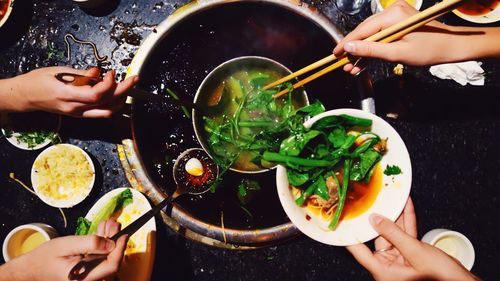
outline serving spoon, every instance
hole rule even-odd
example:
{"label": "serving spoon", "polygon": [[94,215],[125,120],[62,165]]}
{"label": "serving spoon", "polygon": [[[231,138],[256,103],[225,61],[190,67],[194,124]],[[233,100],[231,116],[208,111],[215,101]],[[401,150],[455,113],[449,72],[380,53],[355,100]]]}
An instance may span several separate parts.
{"label": "serving spoon", "polygon": [[[200,149],[190,149],[180,155],[177,160],[173,168],[174,170],[174,179],[176,183],[176,189],[172,195],[164,199],[150,210],[126,227],[108,239],[116,242],[121,236],[126,235],[129,237],[137,231],[153,217],[175,200],[175,199],[184,194],[199,195],[208,191],[211,185],[208,183],[201,186],[183,184],[179,184],[175,171],[178,167],[179,160],[190,152],[194,150],[204,151]],[[90,272],[94,268],[107,258],[107,254],[88,254],[83,257],[70,271],[68,275],[68,280],[83,280]],[[218,167],[216,166],[216,174],[218,174]]]}
{"label": "serving spoon", "polygon": [[[212,105],[204,106],[188,101],[180,99],[170,98],[135,88],[131,88],[125,93],[130,97],[146,101],[160,102],[167,103],[172,103],[181,106],[187,107],[191,109],[194,109],[204,114],[209,113],[219,105],[218,101]],[[75,86],[79,86],[88,85],[92,86],[104,80],[100,78],[86,76],[82,75],[73,73],[57,73],[55,76],[56,79],[66,84],[71,84]]]}

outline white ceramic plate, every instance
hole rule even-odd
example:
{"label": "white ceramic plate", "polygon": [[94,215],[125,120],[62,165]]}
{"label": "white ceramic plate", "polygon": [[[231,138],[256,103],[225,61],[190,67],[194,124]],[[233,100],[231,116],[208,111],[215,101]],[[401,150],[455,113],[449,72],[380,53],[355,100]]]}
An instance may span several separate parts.
{"label": "white ceramic plate", "polygon": [[388,165],[396,165],[401,168],[402,174],[395,176],[382,175],[382,187],[372,206],[364,213],[351,219],[341,221],[335,231],[328,230],[329,222],[318,217],[304,208],[296,205],[287,177],[286,170],[282,165],[278,166],[276,179],[278,195],[285,212],[295,226],[302,232],[314,240],[330,245],[345,246],[366,242],[378,236],[370,224],[368,218],[370,214],[377,213],[385,216],[394,221],[398,218],[404,207],[410,192],[412,175],[412,169],[409,154],[403,141],[397,132],[387,122],[375,115],[356,109],[337,109],[325,112],[314,117],[304,123],[305,127],[309,128],[316,121],[326,116],[346,114],[358,117],[371,119],[373,122],[371,131],[377,134],[382,138],[388,138],[387,146],[388,150],[380,162],[382,170]]}
{"label": "white ceramic plate", "polygon": [[[4,123],[6,119],[7,114],[2,114],[2,116],[0,116],[2,129],[1,127],[1,131],[3,135],[4,135],[9,143],[18,148],[24,150],[37,150],[45,147],[53,142],[53,140],[49,138],[45,139],[45,141],[33,147],[29,147],[27,143],[21,141],[18,137],[20,134],[17,132],[12,132],[12,135],[9,137],[7,137],[5,129],[3,128],[5,125]],[[59,114],[57,117],[57,123],[56,125],[55,123],[53,128],[55,128],[54,133],[58,133],[60,129],[61,123],[61,117]]]}
{"label": "white ceramic plate", "polygon": [[[135,281],[150,280],[155,256],[155,244],[156,222],[154,216],[135,233],[129,239],[127,249],[118,274],[118,280],[123,281]],[[145,196],[137,190],[129,188],[133,195],[133,202],[125,207],[116,219],[121,225],[122,229],[152,208]],[[107,193],[98,200],[89,211],[85,218],[92,221],[98,211],[114,196],[127,189],[124,187],[115,189]]]}
{"label": "white ceramic plate", "polygon": [[[31,170],[31,180],[33,188],[35,192],[42,201],[51,206],[59,208],[68,208],[76,205],[84,200],[90,193],[94,184],[95,180],[95,168],[93,163],[91,159],[87,153],[82,149],[77,146],[70,144],[58,144],[47,148],[40,153],[35,160]],[[49,196],[40,191],[40,179],[34,163],[41,161],[42,157],[46,157],[48,153],[49,154],[55,150],[59,149],[62,147],[68,147],[73,150],[82,154],[85,158],[88,165],[90,165],[90,169],[92,173],[92,177],[88,185],[89,186],[83,186],[79,188],[81,191],[76,194],[72,194],[69,198],[65,199],[60,199]],[[59,187],[58,192],[62,193],[67,191],[67,187]],[[74,177],[78,177],[78,175],[74,175]]]}
{"label": "white ceramic plate", "polygon": [[0,18],[0,27],[2,27],[8,19],[11,13],[14,6],[14,0],[10,0],[8,4],[7,10],[5,14]]}
{"label": "white ceramic plate", "polygon": [[497,5],[497,6],[494,10],[482,15],[471,15],[465,14],[461,12],[457,9],[453,10],[453,13],[459,17],[467,21],[475,23],[484,24],[500,21],[500,5]]}

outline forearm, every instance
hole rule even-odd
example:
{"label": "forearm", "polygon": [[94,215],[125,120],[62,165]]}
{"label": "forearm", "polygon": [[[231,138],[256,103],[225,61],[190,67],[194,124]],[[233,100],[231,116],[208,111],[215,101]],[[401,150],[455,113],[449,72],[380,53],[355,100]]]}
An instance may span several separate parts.
{"label": "forearm", "polygon": [[21,91],[20,87],[19,78],[15,77],[16,78],[0,79],[0,112],[19,111],[23,111],[28,109],[23,105],[20,91]]}
{"label": "forearm", "polygon": [[488,27],[490,28],[482,27],[481,28],[475,27],[462,27],[459,26],[455,27],[450,27],[450,31],[456,34],[456,39],[450,45],[450,49],[455,49],[459,58],[458,60],[464,61],[469,60],[475,60],[485,58],[500,57],[500,27]]}
{"label": "forearm", "polygon": [[0,266],[0,280],[22,281],[28,281],[33,279],[29,276],[29,275],[27,270],[23,267],[18,265],[19,259],[18,257],[17,259],[11,260],[11,261]]}

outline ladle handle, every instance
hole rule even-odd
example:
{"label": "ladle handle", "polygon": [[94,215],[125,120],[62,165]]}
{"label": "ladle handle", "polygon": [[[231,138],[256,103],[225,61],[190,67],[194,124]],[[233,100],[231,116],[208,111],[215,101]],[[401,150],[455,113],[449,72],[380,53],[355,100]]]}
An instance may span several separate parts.
{"label": "ladle handle", "polygon": [[[110,238],[111,240],[116,241],[120,237],[124,235],[128,235],[129,237],[133,234],[145,224],[153,217],[180,195],[180,193],[176,192],[172,195],[162,201],[154,207],[132,223],[120,231]],[[107,254],[92,254],[88,255],[85,255],[70,271],[68,275],[68,280],[82,280],[88,275],[90,271],[96,267],[103,261],[107,258]]]}
{"label": "ladle handle", "polygon": [[[148,101],[168,103],[172,103],[177,105],[195,109],[202,112],[203,108],[192,102],[173,98],[169,98],[165,96],[148,92],[146,91],[134,88],[128,90],[126,94],[131,97],[137,99]],[[73,73],[57,73],[55,76],[56,79],[66,84],[71,84],[75,86],[91,85],[92,86],[102,81],[102,79],[95,77],[91,77]]]}

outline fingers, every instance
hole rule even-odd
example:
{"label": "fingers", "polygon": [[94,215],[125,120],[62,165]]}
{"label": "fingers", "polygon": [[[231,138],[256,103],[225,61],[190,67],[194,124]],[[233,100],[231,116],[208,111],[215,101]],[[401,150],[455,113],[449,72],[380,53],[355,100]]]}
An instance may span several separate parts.
{"label": "fingers", "polygon": [[87,76],[92,77],[96,77],[96,78],[100,76],[100,69],[97,67],[92,67],[87,70],[86,71],[84,75]]}
{"label": "fingers", "polygon": [[370,222],[376,231],[391,244],[398,249],[401,254],[412,264],[420,258],[420,253],[422,250],[422,246],[421,242],[417,240],[413,237],[408,234],[394,223],[382,216],[373,213],[370,217]]}
{"label": "fingers", "polygon": [[86,118],[108,118],[112,117],[113,114],[118,111],[124,106],[126,99],[126,97],[120,97],[117,101],[107,106],[103,106],[91,108],[86,110],[81,113],[81,117]]}
{"label": "fingers", "polygon": [[400,42],[388,43],[371,42],[358,40],[356,41],[351,41],[346,43],[344,47],[345,51],[354,56],[361,57],[380,58],[389,61],[398,61],[401,53],[404,53],[403,46]]}
{"label": "fingers", "polygon": [[127,92],[130,89],[136,85],[139,81],[139,77],[135,75],[128,78],[124,81],[118,84],[116,89],[115,92],[115,96],[120,96]]}
{"label": "fingers", "polygon": [[68,98],[75,102],[78,102],[88,104],[92,104],[96,105],[106,103],[112,96],[112,94],[116,87],[116,84],[114,78],[114,71],[108,71],[102,81],[98,83],[92,87],[88,86],[77,86],[67,85],[69,94]]}
{"label": "fingers", "polygon": [[106,227],[105,237],[111,237],[115,234],[120,230],[120,223],[117,222],[113,220],[107,220]]}
{"label": "fingers", "polygon": [[406,204],[402,215],[404,218],[404,228],[406,233],[415,238],[417,237],[417,225],[415,212],[413,203],[411,197],[409,197]]}
{"label": "fingers", "polygon": [[373,271],[375,271],[380,267],[378,262],[377,260],[370,249],[364,244],[359,244],[355,245],[347,246],[346,248],[361,265],[373,274]]}
{"label": "fingers", "polygon": [[95,235],[91,235],[87,236],[68,236],[54,239],[50,242],[55,252],[60,253],[60,256],[72,256],[90,253],[97,254],[106,254],[112,251],[115,247],[115,242],[106,238]]}
{"label": "fingers", "polygon": [[110,253],[108,255],[107,259],[100,264],[94,269],[93,269],[85,279],[86,280],[98,280],[111,275],[115,273],[119,270],[120,266],[126,246],[127,241],[128,237],[127,235],[123,235],[117,240],[115,249]]}

